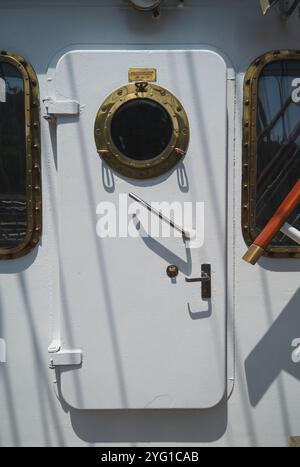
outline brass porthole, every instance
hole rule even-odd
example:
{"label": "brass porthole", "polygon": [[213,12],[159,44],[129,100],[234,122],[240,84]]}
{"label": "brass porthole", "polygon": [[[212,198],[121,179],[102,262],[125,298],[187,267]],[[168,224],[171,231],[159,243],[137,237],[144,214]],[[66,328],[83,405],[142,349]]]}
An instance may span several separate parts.
{"label": "brass porthole", "polygon": [[33,68],[23,57],[6,51],[0,51],[0,260],[14,259],[24,256],[37,246],[42,232],[42,201],[41,178],[40,133],[39,90],[37,77]]}
{"label": "brass porthole", "polygon": [[[291,190],[299,178],[300,168],[299,160],[300,144],[299,130],[300,102],[293,99],[293,91],[298,92],[293,80],[298,80],[300,73],[300,50],[275,50],[258,57],[250,66],[245,75],[244,84],[243,115],[243,152],[242,175],[242,206],[241,213],[243,237],[248,247],[252,244],[285,197]],[[300,258],[300,247],[280,231],[266,249],[265,256],[276,257],[287,257]],[[299,206],[288,221],[292,225],[299,230]]]}
{"label": "brass porthole", "polygon": [[145,179],[157,177],[171,170],[185,156],[189,142],[189,125],[186,113],[182,105],[176,97],[167,90],[155,84],[144,82],[125,85],[116,90],[105,99],[98,111],[95,123],[95,138],[97,150],[100,156],[114,171],[123,176],[136,179]]}

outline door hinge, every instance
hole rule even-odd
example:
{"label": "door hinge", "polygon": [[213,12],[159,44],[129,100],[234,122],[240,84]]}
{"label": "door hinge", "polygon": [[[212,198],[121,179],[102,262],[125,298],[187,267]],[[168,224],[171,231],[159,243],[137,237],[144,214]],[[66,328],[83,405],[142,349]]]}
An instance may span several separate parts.
{"label": "door hinge", "polygon": [[58,116],[72,116],[80,114],[80,105],[78,101],[72,100],[55,100],[48,97],[43,99],[44,106],[45,112],[43,116],[46,120],[50,120],[54,119]]}
{"label": "door hinge", "polygon": [[59,366],[80,366],[82,363],[82,350],[80,349],[63,349],[53,353],[51,353],[49,364],[49,369],[54,369]]}

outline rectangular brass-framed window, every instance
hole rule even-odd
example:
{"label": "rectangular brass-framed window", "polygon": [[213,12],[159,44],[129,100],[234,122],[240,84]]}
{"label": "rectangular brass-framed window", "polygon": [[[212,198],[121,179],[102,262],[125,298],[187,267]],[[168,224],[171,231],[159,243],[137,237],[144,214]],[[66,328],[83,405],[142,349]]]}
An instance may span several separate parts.
{"label": "rectangular brass-framed window", "polygon": [[[282,50],[267,53],[255,60],[246,73],[244,83],[243,120],[243,150],[242,173],[242,229],[244,238],[247,244],[251,245],[289,192],[300,178],[300,51]],[[280,232],[273,240],[266,250],[267,256],[300,257],[300,246]],[[287,222],[300,229],[300,207],[298,207]]]}
{"label": "rectangular brass-framed window", "polygon": [[38,243],[42,228],[41,194],[40,130],[39,115],[39,95],[37,77],[32,67],[21,56],[1,50],[0,55],[0,259],[11,259],[25,255]]}

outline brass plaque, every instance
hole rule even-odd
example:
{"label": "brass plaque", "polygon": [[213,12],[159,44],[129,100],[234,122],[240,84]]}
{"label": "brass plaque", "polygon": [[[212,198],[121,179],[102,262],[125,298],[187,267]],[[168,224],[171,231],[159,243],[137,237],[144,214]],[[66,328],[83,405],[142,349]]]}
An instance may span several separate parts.
{"label": "brass plaque", "polygon": [[128,78],[129,82],[139,82],[143,81],[148,82],[153,82],[157,81],[157,70],[153,68],[130,68],[128,74]]}

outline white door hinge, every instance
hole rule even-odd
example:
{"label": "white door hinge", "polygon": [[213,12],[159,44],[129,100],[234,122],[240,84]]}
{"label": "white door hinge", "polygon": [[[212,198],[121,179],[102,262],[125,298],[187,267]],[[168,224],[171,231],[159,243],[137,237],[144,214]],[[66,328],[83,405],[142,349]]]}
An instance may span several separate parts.
{"label": "white door hinge", "polygon": [[73,365],[78,366],[82,364],[82,350],[80,349],[62,349],[64,350],[60,350],[57,352],[51,353],[50,359],[49,366],[50,369],[54,369],[59,366],[68,366]]}
{"label": "white door hinge", "polygon": [[51,120],[57,116],[80,115],[80,105],[78,101],[72,100],[54,100],[48,97],[43,99],[45,109],[44,118],[47,120]]}

